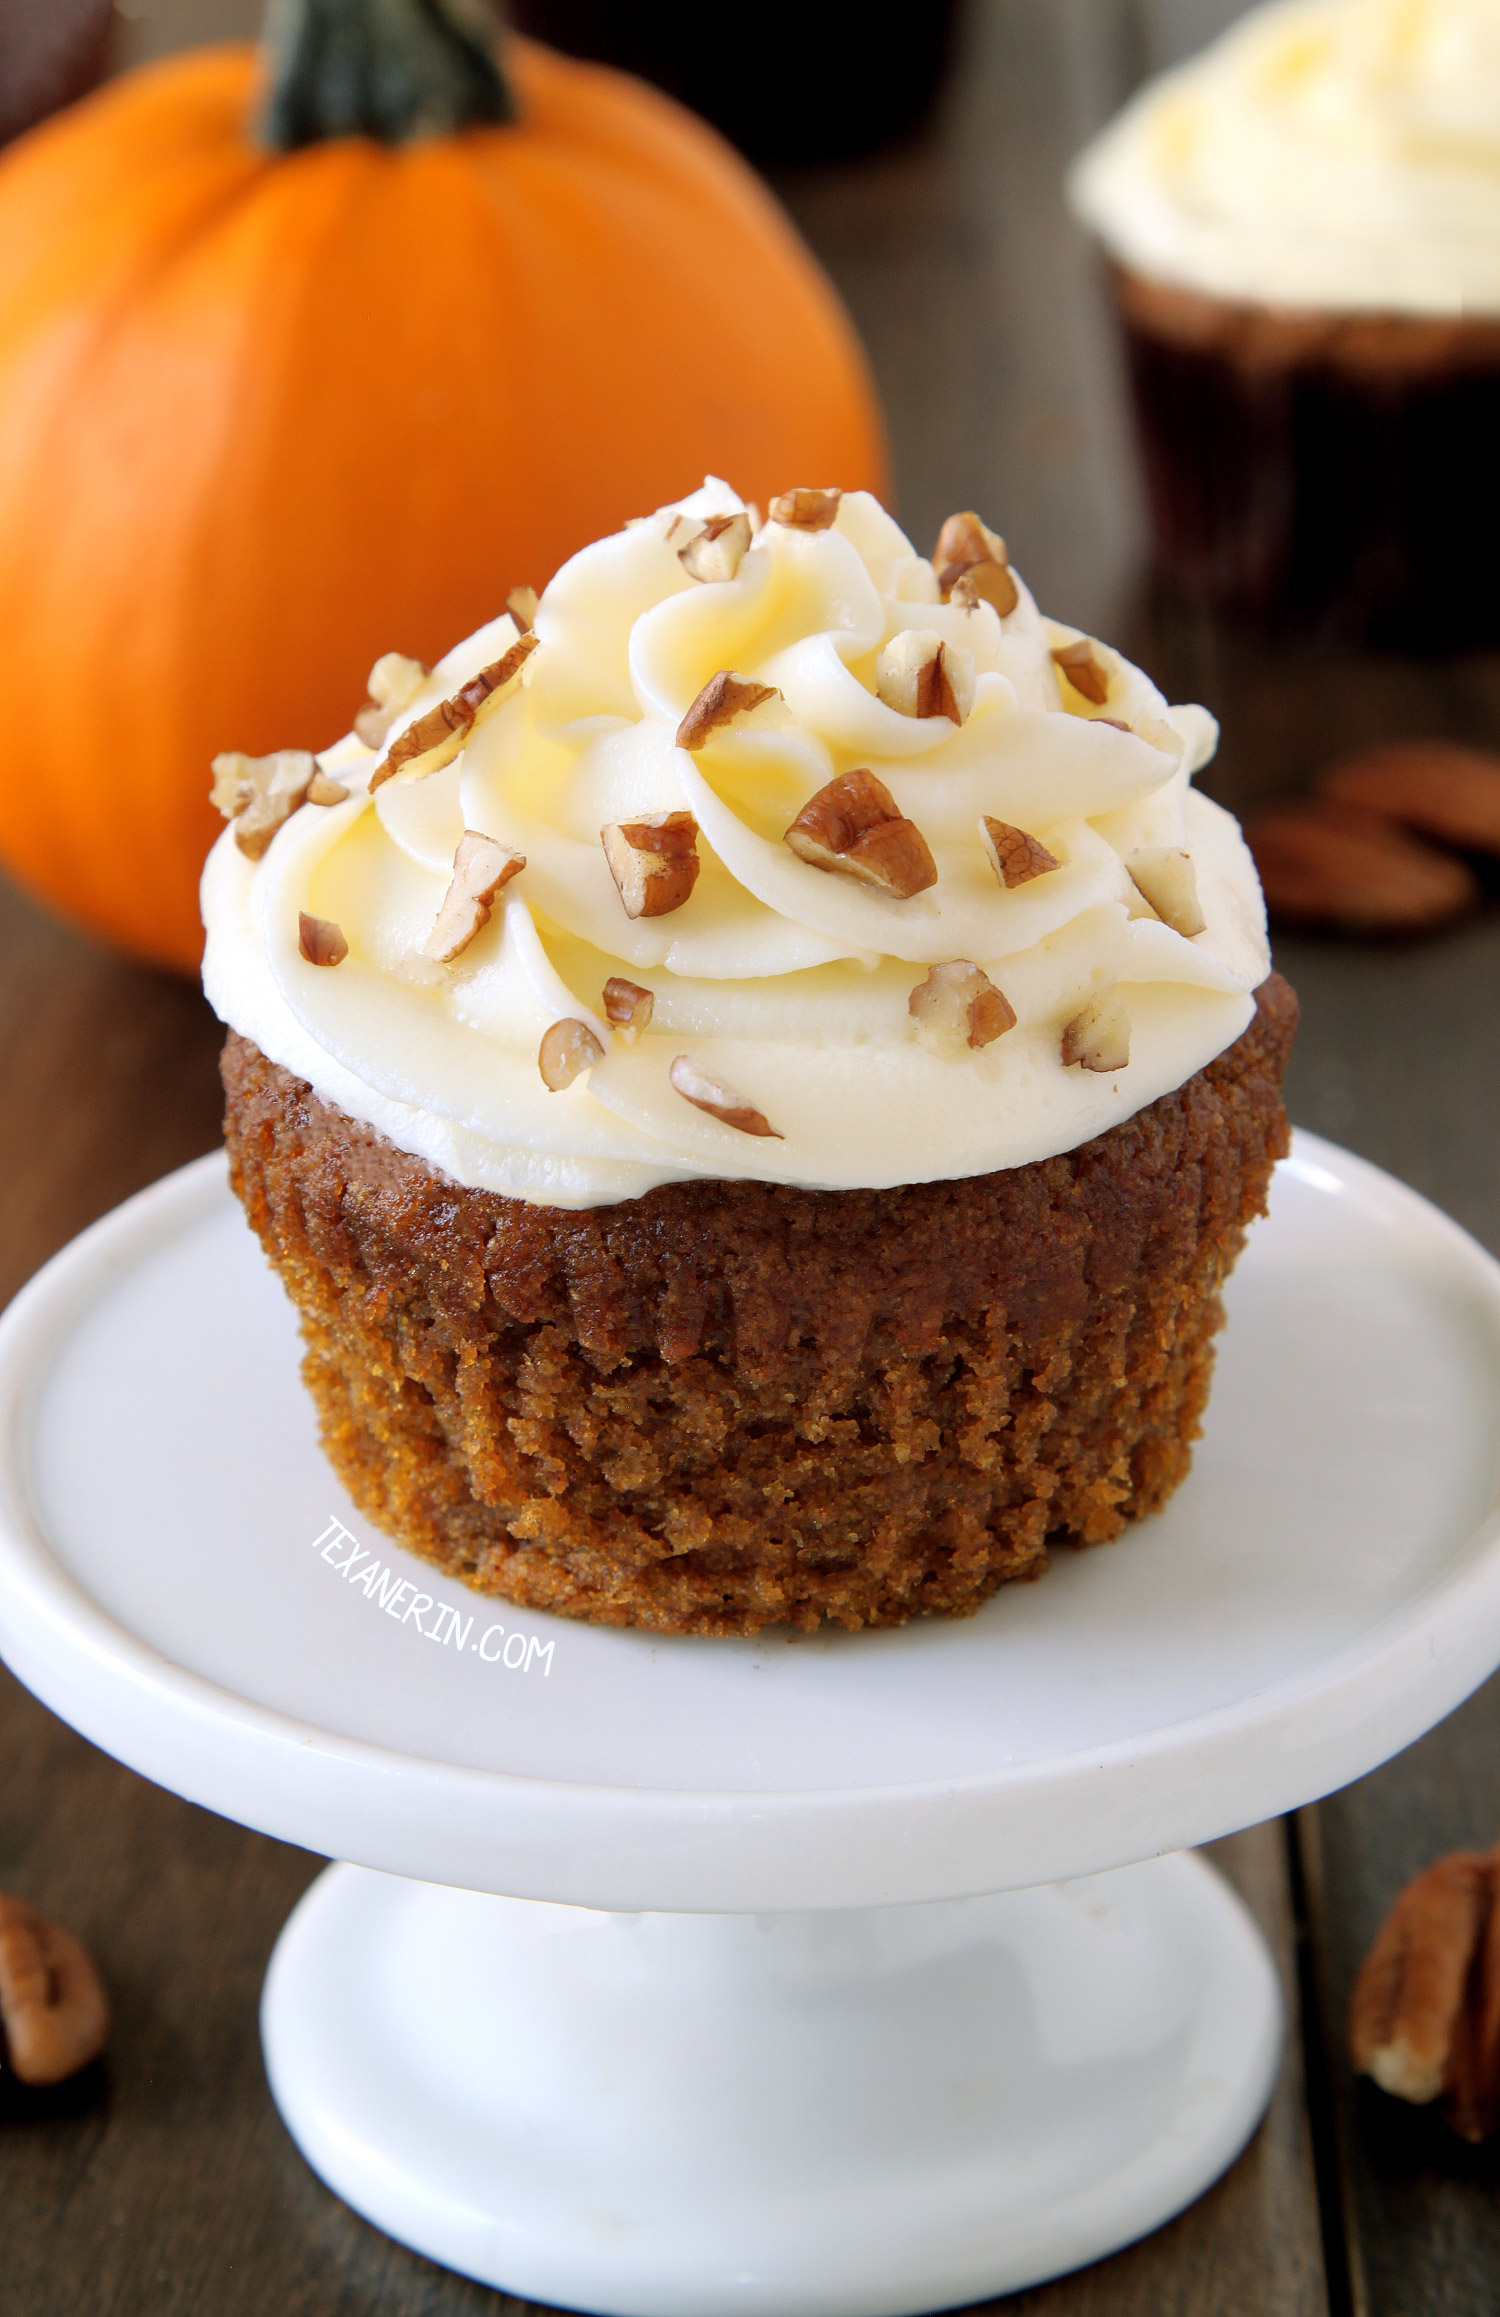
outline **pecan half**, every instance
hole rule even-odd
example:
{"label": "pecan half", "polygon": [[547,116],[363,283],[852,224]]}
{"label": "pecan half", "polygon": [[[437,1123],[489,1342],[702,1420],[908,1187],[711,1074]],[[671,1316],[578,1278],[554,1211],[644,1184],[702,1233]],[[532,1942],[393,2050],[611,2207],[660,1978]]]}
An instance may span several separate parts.
{"label": "pecan half", "polygon": [[505,607],[519,633],[523,635],[530,633],[534,625],[539,600],[536,589],[526,585],[511,588],[506,597]]}
{"label": "pecan half", "polygon": [[1093,1072],[1106,1074],[1127,1068],[1130,1056],[1130,1015],[1125,1001],[1119,993],[1114,990],[1088,1003],[1063,1029],[1061,1047],[1063,1066],[1076,1065]]}
{"label": "pecan half", "polygon": [[777,1139],[785,1138],[769,1124],[765,1116],[728,1085],[711,1077],[686,1055],[678,1055],[670,1065],[669,1076],[672,1086],[688,1102],[726,1125],[749,1135]]}
{"label": "pecan half", "polygon": [[1103,705],[1108,698],[1109,682],[1107,667],[1098,655],[1095,645],[1090,639],[1080,638],[1071,643],[1051,650],[1050,657],[1075,690],[1092,704]]}
{"label": "pecan half", "polygon": [[604,1058],[605,1049],[589,1025],[579,1019],[562,1019],[552,1024],[541,1039],[538,1056],[539,1072],[549,1091],[566,1090],[582,1072],[591,1068]]}
{"label": "pecan half", "polygon": [[1017,608],[1020,593],[1009,567],[1005,541],[986,526],[973,510],[949,516],[942,527],[932,560],[944,599],[970,605],[987,600],[1002,617]]}
{"label": "pecan half", "polygon": [[1355,1982],[1347,2025],[1353,2065],[1395,2096],[1422,2105],[1446,2094],[1446,2118],[1463,2137],[1478,2141],[1500,2123],[1500,1937],[1496,1923],[1496,1856],[1463,1851],[1448,1854],[1416,1877],[1396,1899]]}
{"label": "pecan half", "polygon": [[750,516],[742,511],[731,515],[710,518],[687,544],[678,550],[678,558],[691,578],[704,583],[726,582],[736,577],[752,540]]}
{"label": "pecan half", "polygon": [[700,749],[714,733],[773,698],[781,697],[779,689],[740,677],[722,669],[710,678],[684,714],[676,733],[676,746],[691,752]]}
{"label": "pecan half", "polygon": [[281,827],[307,799],[309,788],[319,771],[313,754],[303,750],[281,750],[256,759],[237,751],[223,752],[212,759],[211,802],[233,826],[236,845],[249,859],[260,859]]}
{"label": "pecan half", "polygon": [[603,986],[602,1011],[625,1043],[633,1044],[649,1025],[654,1009],[654,995],[650,990],[624,977],[610,977]]}
{"label": "pecan half", "polygon": [[1005,888],[1013,889],[1059,868],[1060,863],[1037,837],[987,814],[981,818],[981,835],[996,875]]}
{"label": "pecan half", "polygon": [[539,642],[535,634],[522,634],[500,659],[488,665],[453,695],[435,705],[402,733],[371,777],[372,792],[401,771],[422,779],[450,764],[465,744],[480,712],[496,704],[518,677]]}
{"label": "pecan half", "polygon": [[348,945],[337,922],[322,919],[305,911],[299,913],[299,952],[306,962],[317,967],[335,967],[348,955]]}
{"label": "pecan half", "polygon": [[96,1969],[83,1945],[69,1932],[23,1902],[0,1893],[0,2052],[19,2081],[38,2088],[61,2082],[96,2058],[104,2047],[109,2029],[108,2006]]}
{"label": "pecan half", "polygon": [[701,867],[697,855],[698,828],[692,813],[682,810],[640,816],[624,824],[605,824],[600,833],[606,859],[627,915],[632,919],[669,914],[684,905],[693,891]]}
{"label": "pecan half", "polygon": [[836,520],[842,496],[841,490],[800,487],[771,497],[769,504],[769,520],[784,527],[812,531],[830,529]]}
{"label": "pecan half", "polygon": [[785,833],[785,841],[798,857],[816,868],[848,876],[899,898],[908,898],[936,884],[938,873],[931,851],[915,824],[900,814],[887,788],[866,768],[855,769],[830,781],[809,800]]}
{"label": "pecan half", "polygon": [[1435,740],[1414,740],[1380,744],[1339,760],[1320,774],[1316,785],[1322,794],[1338,802],[1382,814],[1421,834],[1468,851],[1500,855],[1500,755]]}
{"label": "pecan half", "polygon": [[1126,858],[1125,867],[1136,888],[1156,914],[1173,931],[1190,940],[1206,929],[1206,920],[1199,900],[1195,868],[1188,852],[1180,848],[1168,847],[1139,848]]}
{"label": "pecan half", "polygon": [[948,642],[933,631],[908,628],[885,644],[876,661],[876,693],[882,703],[914,719],[945,716],[962,725],[973,706],[975,675],[972,655],[962,647]]}
{"label": "pecan half", "polygon": [[977,964],[958,960],[935,965],[909,995],[909,1013],[916,1021],[924,1043],[944,1057],[952,1058],[967,1049],[982,1049],[1016,1025],[1017,1015],[1004,995]]}
{"label": "pecan half", "polygon": [[1438,929],[1478,905],[1479,883],[1466,863],[1438,851],[1379,816],[1327,798],[1315,798],[1279,806],[1247,824],[1244,834],[1255,861],[1270,914],[1281,923],[1325,926],[1353,934],[1413,935]]}
{"label": "pecan half", "polygon": [[452,877],[431,930],[419,953],[433,962],[450,963],[462,953],[489,920],[496,895],[526,866],[525,857],[485,835],[465,830],[454,854]]}
{"label": "pecan half", "polygon": [[424,683],[429,673],[427,665],[418,659],[392,652],[382,655],[372,668],[368,681],[368,698],[353,718],[353,730],[364,745],[372,751],[382,746],[392,723]]}

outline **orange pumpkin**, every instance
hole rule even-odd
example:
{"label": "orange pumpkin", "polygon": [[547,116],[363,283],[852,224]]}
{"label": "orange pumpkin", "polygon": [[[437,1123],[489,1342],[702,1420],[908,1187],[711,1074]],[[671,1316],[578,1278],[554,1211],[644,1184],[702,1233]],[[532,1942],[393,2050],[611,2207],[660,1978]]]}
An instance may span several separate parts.
{"label": "orange pumpkin", "polygon": [[217,822],[205,801],[215,751],[321,744],[347,728],[375,656],[392,648],[431,659],[584,543],[718,472],[757,497],[800,483],[883,486],[881,432],[861,356],[834,294],[766,192],[714,133],[646,86],[515,39],[504,54],[518,118],[395,144],[348,134],[277,152],[253,140],[258,58],[247,46],[207,49],[135,72],[21,141],[0,164],[0,684],[9,726],[0,759],[0,861],[61,911],[143,956],[191,970],[201,953],[195,884]]}

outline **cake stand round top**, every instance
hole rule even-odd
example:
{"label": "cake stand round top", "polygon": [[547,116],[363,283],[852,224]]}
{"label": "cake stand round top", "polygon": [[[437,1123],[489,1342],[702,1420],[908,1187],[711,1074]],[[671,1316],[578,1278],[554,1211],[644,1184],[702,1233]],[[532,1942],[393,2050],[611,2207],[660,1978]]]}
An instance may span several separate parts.
{"label": "cake stand round top", "polygon": [[391,1544],[352,1509],[323,1461],[300,1381],[294,1316],[229,1193],[220,1156],[186,1167],[94,1226],[43,1270],[0,1323],[0,1646],[18,1676],[85,1735],[161,1784],[268,1833],[394,1873],[495,1892],[628,1910],[754,1912],[919,1901],[1057,1880],[1204,1840],[1306,1801],[1375,1766],[1449,1711],[1500,1661],[1500,1267],[1434,1208],[1360,1160],[1302,1136],[1231,1284],[1214,1397],[1193,1473],[1164,1512],[1106,1548],[1059,1554],[1042,1584],[1004,1588],[976,1617],[871,1633],[713,1640],[586,1627],[474,1594]]}

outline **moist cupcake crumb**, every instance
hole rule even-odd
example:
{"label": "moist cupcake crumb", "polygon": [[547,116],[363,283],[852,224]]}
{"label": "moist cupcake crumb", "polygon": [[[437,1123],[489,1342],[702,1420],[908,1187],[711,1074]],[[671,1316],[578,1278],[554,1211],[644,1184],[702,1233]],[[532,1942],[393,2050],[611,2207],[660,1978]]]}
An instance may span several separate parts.
{"label": "moist cupcake crumb", "polygon": [[364,1516],[407,1547],[478,1590],[559,1615],[668,1633],[749,1634],[769,1625],[894,1626],[922,1613],[970,1614],[1003,1583],[1043,1573],[1050,1543],[1101,1543],[1161,1505],[1186,1474],[1210,1382],[1221,1289],[1289,1140],[1279,1087],[1297,1016],[1294,994],[1273,972],[1242,1037],[1179,1088],[1063,1155],[966,1179],[837,1192],[744,1180],[673,1182],[616,1204],[566,1211],[464,1186],[355,1121],[233,1031],[223,1053],[231,1179],[253,1226],[298,1307],[325,1451]]}

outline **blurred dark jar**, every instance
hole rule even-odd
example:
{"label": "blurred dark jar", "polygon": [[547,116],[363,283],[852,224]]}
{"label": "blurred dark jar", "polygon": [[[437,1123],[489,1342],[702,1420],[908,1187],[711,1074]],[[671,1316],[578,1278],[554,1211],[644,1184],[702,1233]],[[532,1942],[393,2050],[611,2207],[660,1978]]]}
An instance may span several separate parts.
{"label": "blurred dark jar", "polygon": [[1416,651],[1468,650],[1500,644],[1500,320],[1298,311],[1235,303],[1114,269],[1159,572],[1172,591],[1264,633]]}
{"label": "blurred dark jar", "polygon": [[958,0],[929,0],[897,7],[884,0],[856,8],[826,0],[767,0],[746,15],[693,0],[510,0],[505,13],[517,28],[575,56],[607,63],[649,80],[709,120],[753,161],[769,166],[853,159],[905,135],[920,122],[935,97],[952,45]]}
{"label": "blurred dark jar", "polygon": [[111,0],[0,0],[0,142],[9,140],[98,84],[106,69],[112,30]]}

